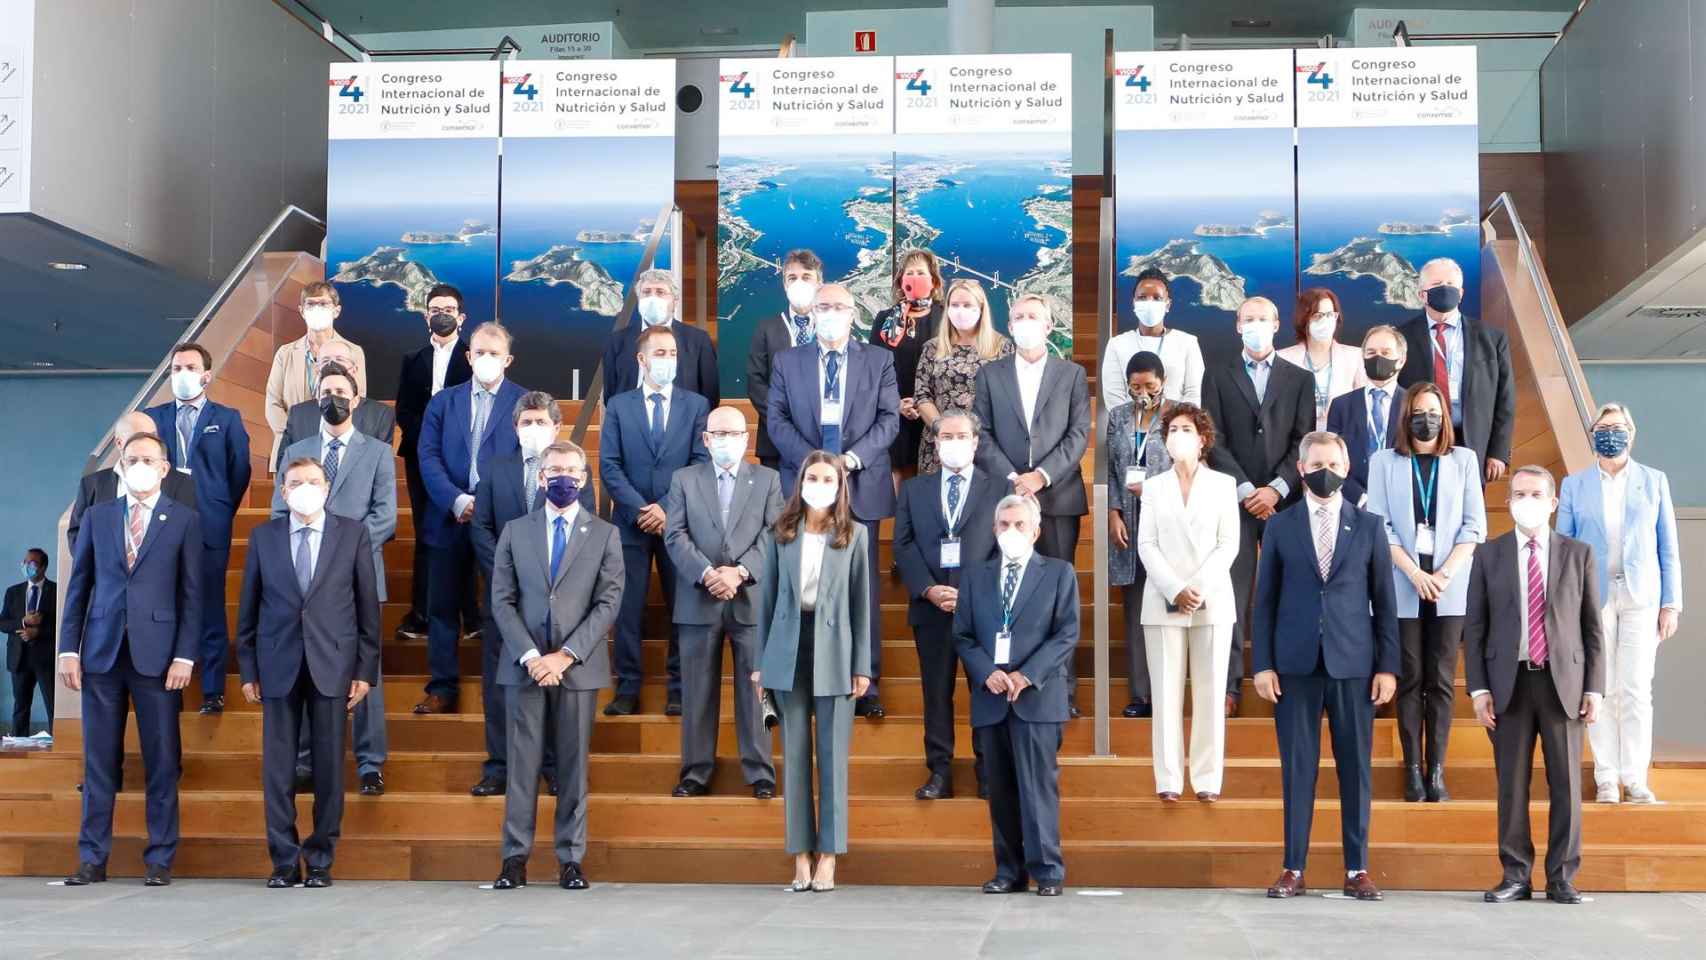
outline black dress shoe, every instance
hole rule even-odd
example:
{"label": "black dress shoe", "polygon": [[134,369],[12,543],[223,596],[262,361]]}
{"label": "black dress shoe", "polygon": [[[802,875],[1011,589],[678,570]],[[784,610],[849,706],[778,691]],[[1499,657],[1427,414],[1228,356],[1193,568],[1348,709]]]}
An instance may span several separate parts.
{"label": "black dress shoe", "polygon": [[223,695],[205,696],[198,711],[200,715],[213,715],[222,714],[225,706],[225,699]]}
{"label": "black dress shoe", "polygon": [[578,862],[568,862],[561,864],[559,886],[567,890],[581,890],[588,889],[589,884]]}
{"label": "black dress shoe", "polygon": [[493,890],[507,890],[527,886],[526,867],[526,857],[518,856],[504,859],[499,877],[494,881]]}
{"label": "black dress shoe", "polygon": [[954,792],[951,780],[940,774],[932,774],[926,782],[915,791],[915,800],[929,800],[950,799],[954,797]]}
{"label": "black dress shoe", "polygon": [[507,783],[505,778],[493,776],[485,776],[469,790],[471,795],[478,797],[500,796],[506,793]]}
{"label": "black dress shoe", "polygon": [[997,877],[986,882],[981,889],[984,894],[1011,894],[1025,892],[1028,887],[1027,881],[1020,879],[1009,879]]}
{"label": "black dress shoe", "polygon": [[1580,904],[1584,901],[1582,896],[1572,883],[1566,881],[1557,883],[1548,883],[1546,890],[1546,898],[1552,902],[1564,904]]}
{"label": "black dress shoe", "polygon": [[424,638],[428,631],[428,623],[425,617],[416,611],[410,610],[398,627],[396,632],[416,638]]}
{"label": "black dress shoe", "polygon": [[302,882],[302,874],[298,864],[289,867],[275,868],[266,883],[267,889],[285,889],[290,888]]}
{"label": "black dress shoe", "polygon": [[603,709],[603,714],[607,716],[627,716],[635,714],[638,708],[638,701],[636,696],[619,694]]}
{"label": "black dress shoe", "polygon": [[359,792],[363,796],[379,796],[385,794],[385,784],[381,773],[376,771],[361,774]]}
{"label": "black dress shoe", "polygon": [[331,887],[334,883],[328,869],[320,868],[310,868],[304,882],[304,887],[318,889]]}
{"label": "black dress shoe", "polygon": [[869,694],[858,699],[855,704],[855,716],[864,717],[874,719],[880,719],[886,717],[886,712],[878,695],[874,694]]}
{"label": "black dress shoe", "polygon": [[682,703],[680,694],[673,694],[668,697],[665,709],[665,716],[672,717],[681,717],[683,712]]}
{"label": "black dress shoe", "polygon": [[979,800],[989,800],[989,793],[987,783],[980,779],[977,789],[977,795]]}
{"label": "black dress shoe", "polygon": [[312,771],[300,768],[295,771],[292,788],[294,793],[312,793],[314,786],[313,782]]}
{"label": "black dress shoe", "polygon": [[773,781],[767,780],[761,780],[753,783],[751,787],[754,798],[760,800],[770,800],[774,798],[775,794],[775,785]]}
{"label": "black dress shoe", "polygon": [[1137,699],[1131,699],[1124,709],[1122,715],[1126,718],[1150,718],[1152,714],[1152,707],[1149,701]]}
{"label": "black dress shoe", "polygon": [[1439,803],[1450,800],[1450,795],[1446,788],[1443,776],[1443,764],[1434,764],[1430,768],[1425,787],[1427,802]]}
{"label": "black dress shoe", "polygon": [[148,887],[162,887],[170,885],[172,881],[169,868],[161,866],[151,866],[147,866],[143,884]]}
{"label": "black dress shoe", "polygon": [[701,797],[705,796],[710,792],[707,785],[691,779],[683,778],[672,791],[672,797],[683,798]]}
{"label": "black dress shoe", "polygon": [[1405,770],[1405,779],[1404,798],[1406,802],[1414,803],[1422,801],[1426,795],[1426,787],[1420,764],[1407,764]]}
{"label": "black dress shoe", "polygon": [[1059,883],[1053,883],[1051,884],[1039,884],[1037,888],[1037,895],[1043,897],[1060,897],[1063,893],[1063,885]]}
{"label": "black dress shoe", "polygon": [[1533,895],[1532,885],[1528,883],[1506,879],[1497,886],[1484,894],[1484,901],[1490,903],[1505,903],[1523,900],[1531,900]]}
{"label": "black dress shoe", "polygon": [[546,774],[542,774],[544,785],[545,793],[551,797],[555,797],[559,796],[560,790],[560,784],[558,778],[552,775]]}
{"label": "black dress shoe", "polygon": [[87,863],[80,863],[76,872],[64,879],[64,886],[82,886],[94,883],[102,883],[107,881],[107,870],[105,864],[99,865]]}

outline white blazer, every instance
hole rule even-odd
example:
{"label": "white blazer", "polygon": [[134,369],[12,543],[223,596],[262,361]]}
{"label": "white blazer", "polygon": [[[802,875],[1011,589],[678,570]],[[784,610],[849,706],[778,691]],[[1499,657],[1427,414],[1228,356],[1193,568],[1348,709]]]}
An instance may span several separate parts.
{"label": "white blazer", "polygon": [[[1366,385],[1367,380],[1364,368],[1362,350],[1358,347],[1335,342],[1330,353],[1331,365],[1327,404],[1318,410],[1316,430],[1326,430],[1326,412],[1332,401],[1338,397]],[[1275,351],[1279,357],[1311,373],[1305,345],[1298,343]]]}
{"label": "white blazer", "polygon": [[[1195,336],[1184,331],[1169,328],[1161,339],[1159,356],[1165,371],[1163,393],[1166,399],[1201,405],[1205,367],[1199,341]],[[1144,346],[1155,347],[1154,338],[1141,338],[1135,327],[1111,338],[1104,356],[1099,383],[1105,411],[1131,401],[1125,369],[1127,364]]]}
{"label": "white blazer", "polygon": [[[1228,474],[1198,466],[1188,504],[1182,499],[1177,472],[1169,470],[1150,478],[1143,484],[1138,536],[1138,552],[1147,576],[1141,615],[1141,624],[1178,627],[1232,624],[1238,619],[1230,571],[1239,549],[1240,523],[1236,480]],[[1204,598],[1204,607],[1193,614],[1167,612],[1166,605],[1185,587],[1196,588]]]}

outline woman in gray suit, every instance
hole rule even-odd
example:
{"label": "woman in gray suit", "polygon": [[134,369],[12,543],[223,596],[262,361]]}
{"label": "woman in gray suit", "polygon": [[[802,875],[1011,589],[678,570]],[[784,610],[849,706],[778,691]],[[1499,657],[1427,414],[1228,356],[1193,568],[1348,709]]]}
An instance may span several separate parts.
{"label": "woman in gray suit", "polygon": [[[835,857],[847,850],[847,771],[854,703],[870,686],[871,662],[869,618],[870,590],[866,528],[853,520],[848,501],[845,471],[840,456],[817,450],[806,457],[796,489],[777,520],[775,538],[769,543],[758,619],[759,657],[752,681],[777,694],[783,741],[786,850],[795,855],[795,876],[790,892],[834,890]],[[812,788],[814,755],[817,768],[818,803],[814,812]]]}
{"label": "woman in gray suit", "polygon": [[1146,576],[1138,552],[1139,507],[1144,480],[1170,470],[1173,464],[1166,450],[1165,421],[1176,402],[1164,398],[1165,368],[1158,354],[1146,351],[1134,354],[1126,365],[1126,385],[1132,400],[1109,410],[1104,440],[1108,453],[1108,481],[1111,492],[1110,510],[1109,583],[1123,590],[1125,639],[1128,664],[1128,702],[1122,714],[1128,718],[1151,717],[1151,692],[1141,615]]}
{"label": "woman in gray suit", "polygon": [[1443,780],[1443,765],[1452,722],[1456,667],[1464,626],[1470,567],[1476,546],[1485,539],[1486,521],[1479,459],[1471,448],[1456,446],[1444,396],[1432,381],[1413,384],[1405,395],[1392,448],[1375,452],[1369,463],[1367,509],[1385,518],[1392,559],[1399,620],[1401,667],[1397,697],[1398,726],[1406,773],[1405,800],[1437,802],[1450,799]]}

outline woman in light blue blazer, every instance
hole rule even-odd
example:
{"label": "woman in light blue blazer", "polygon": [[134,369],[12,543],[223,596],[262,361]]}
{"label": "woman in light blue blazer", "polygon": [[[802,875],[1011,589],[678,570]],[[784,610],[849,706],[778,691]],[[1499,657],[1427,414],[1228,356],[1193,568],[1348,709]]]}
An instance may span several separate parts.
{"label": "woman in light blue blazer", "polygon": [[[866,527],[852,519],[841,456],[815,450],[804,459],[798,485],[780,515],[767,552],[758,619],[759,654],[752,682],[776,693],[783,741],[786,850],[794,855],[796,871],[790,892],[833,890],[836,855],[847,852],[848,768],[854,701],[869,689],[872,671],[868,616],[871,609]],[[816,763],[817,804],[813,804],[813,759]]]}
{"label": "woman in light blue blazer", "polygon": [[1385,518],[1392,558],[1399,619],[1401,668],[1397,698],[1398,726],[1406,773],[1405,799],[1410,802],[1449,800],[1442,773],[1452,721],[1458,653],[1462,637],[1470,568],[1476,546],[1485,539],[1486,519],[1479,461],[1472,449],[1455,445],[1445,397],[1432,381],[1412,385],[1404,396],[1393,448],[1376,452],[1370,460],[1367,509]]}
{"label": "woman in light blue blazer", "polygon": [[1557,531],[1592,545],[1598,565],[1602,625],[1604,629],[1605,697],[1598,720],[1587,729],[1595,762],[1596,795],[1599,802],[1618,803],[1622,789],[1633,803],[1657,802],[1646,781],[1652,752],[1652,688],[1658,645],[1676,632],[1682,605],[1680,560],[1675,519],[1667,478],[1663,472],[1633,461],[1630,452],[1635,432],[1633,417],[1624,405],[1609,402],[1600,408],[1591,435],[1599,463],[1565,478],[1561,487]]}

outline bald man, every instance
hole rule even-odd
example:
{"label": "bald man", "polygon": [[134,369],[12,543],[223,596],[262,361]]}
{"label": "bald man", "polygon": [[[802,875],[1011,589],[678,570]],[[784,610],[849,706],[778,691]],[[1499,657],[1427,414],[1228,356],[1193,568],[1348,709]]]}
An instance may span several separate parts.
{"label": "bald man", "polygon": [[[122,497],[124,493],[120,470],[115,457],[114,466],[99,468],[86,474],[81,478],[76,499],[73,503],[67,536],[67,549],[75,544],[83,514],[87,508],[97,503]],[[155,431],[155,423],[148,415],[138,411],[131,411],[120,417],[113,427],[113,450],[118,451],[136,432],[151,433]],[[191,476],[174,470],[169,473],[162,485],[161,492],[163,496],[194,509],[196,505],[195,486]]]}

